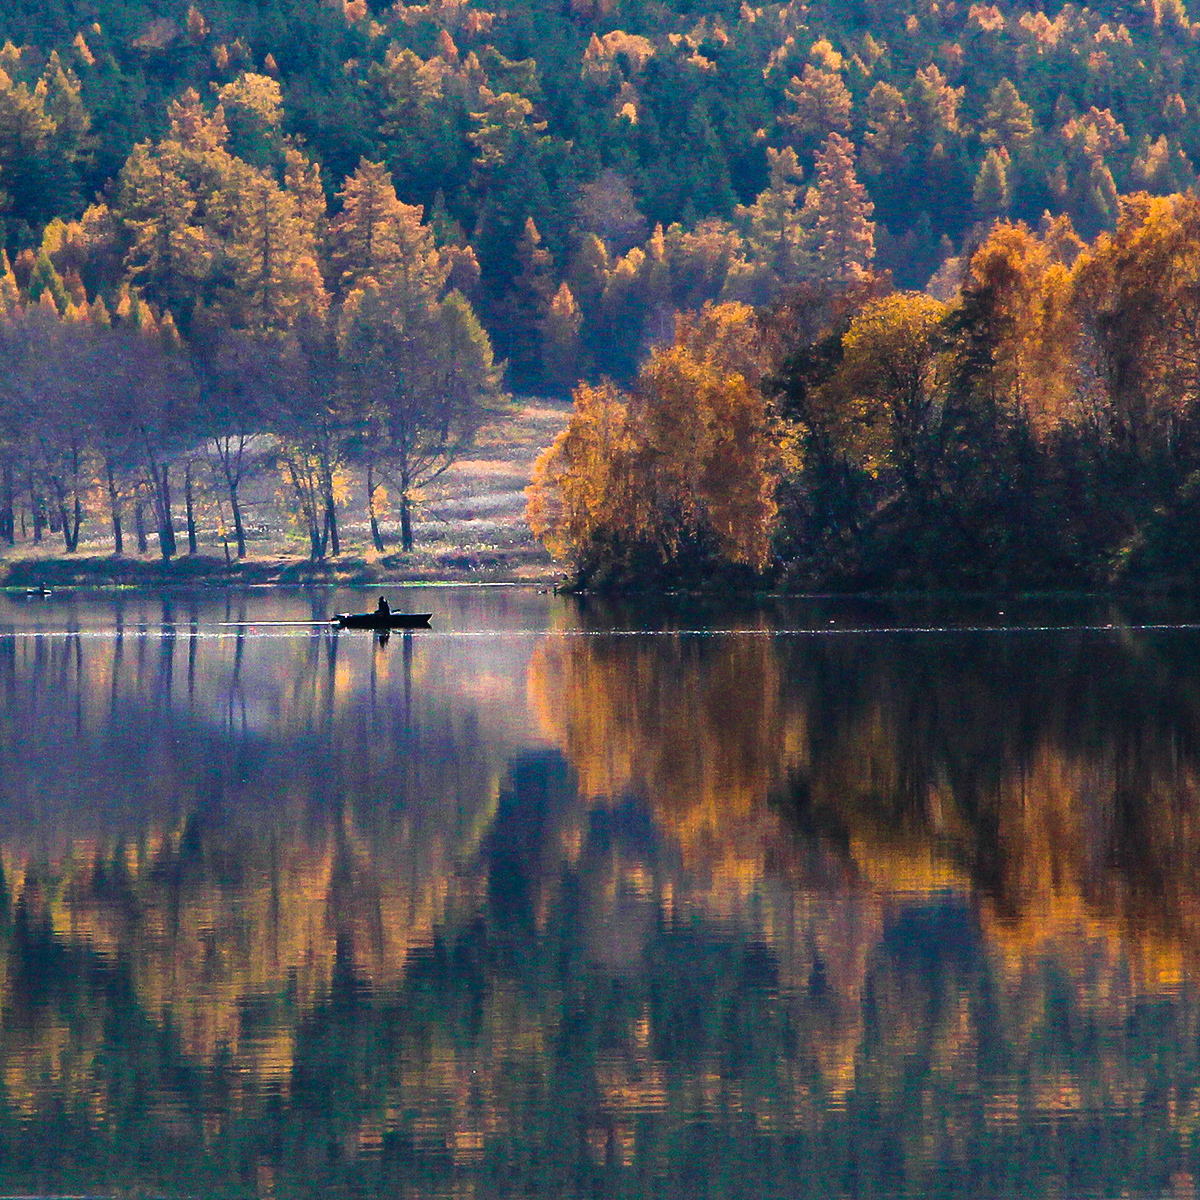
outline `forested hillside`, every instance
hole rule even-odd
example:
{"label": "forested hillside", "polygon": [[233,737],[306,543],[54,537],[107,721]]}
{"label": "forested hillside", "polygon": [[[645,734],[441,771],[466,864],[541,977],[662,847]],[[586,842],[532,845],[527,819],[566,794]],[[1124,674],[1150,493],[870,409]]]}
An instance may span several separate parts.
{"label": "forested hillside", "polygon": [[1200,234],[1190,189],[1200,142],[1200,31],[1180,0],[1105,1],[1096,7],[943,2],[771,4],[589,0],[484,8],[459,0],[369,6],[366,0],[20,3],[0,19],[0,196],[5,257],[0,263],[0,540],[58,532],[71,552],[85,519],[104,519],[121,554],[123,515],[154,519],[163,556],[174,554],[182,481],[191,546],[195,505],[207,504],[245,555],[239,491],[248,472],[272,471],[314,558],[340,552],[339,517],[351,502],[365,512],[377,551],[390,490],[402,548],[412,548],[411,508],[503,406],[504,389],[578,396],[573,430],[543,462],[530,510],[534,527],[591,579],[710,574],[720,563],[804,585],[1109,581],[1132,568],[1170,572],[1197,492],[1194,281]]}
{"label": "forested hillside", "polygon": [[168,104],[190,89],[224,121],[230,154],[288,186],[286,165],[302,156],[335,212],[343,183],[364,157],[390,170],[401,202],[420,206],[441,245],[472,247],[481,275],[463,280],[518,388],[566,390],[580,372],[631,376],[648,343],[670,334],[670,311],[721,298],[761,303],[800,278],[839,277],[872,265],[905,287],[921,287],[982,223],[1002,214],[1037,224],[1044,212],[1067,213],[1085,238],[1114,223],[1120,192],[1178,190],[1190,184],[1200,144],[1200,43],[1181,0],[1103,0],[1098,5],[833,2],[765,4],[632,0],[517,1],[502,9],[444,0],[418,5],[302,0],[19,1],[0,16],[0,185],[5,190],[4,237],[11,258],[37,249],[54,217],[69,223],[49,244],[57,266],[75,271],[89,297],[110,295],[126,276],[168,307],[185,335],[200,288],[155,289],[131,256],[130,174],[169,130]]}

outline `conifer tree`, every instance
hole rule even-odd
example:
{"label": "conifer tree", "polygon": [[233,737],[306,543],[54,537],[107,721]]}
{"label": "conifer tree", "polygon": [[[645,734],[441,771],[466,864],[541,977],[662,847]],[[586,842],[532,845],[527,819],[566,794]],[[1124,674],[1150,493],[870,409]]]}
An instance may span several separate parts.
{"label": "conifer tree", "polygon": [[515,375],[519,383],[527,387],[536,386],[541,376],[541,357],[539,350],[542,330],[555,293],[553,258],[542,242],[542,237],[532,217],[527,217],[516,250],[518,270],[503,306],[503,315],[507,342]]}
{"label": "conifer tree", "polygon": [[294,146],[290,146],[285,150],[284,186],[296,199],[299,216],[311,230],[318,246],[323,246],[327,235],[327,205],[322,181],[320,164],[310,159]]}
{"label": "conifer tree", "polygon": [[868,119],[864,142],[863,166],[873,173],[895,170],[903,165],[914,133],[913,124],[903,92],[883,80],[874,85],[867,99]]}
{"label": "conifer tree", "polygon": [[265,167],[275,158],[283,118],[281,89],[279,83],[268,76],[252,72],[244,72],[219,90],[218,99],[229,134],[229,147],[234,154],[255,166]]}
{"label": "conifer tree", "polygon": [[483,110],[470,114],[474,129],[469,135],[469,140],[476,150],[475,164],[478,171],[491,174],[502,169],[511,162],[520,143],[537,143],[547,128],[547,122],[533,120],[533,103],[524,96],[514,92],[503,92],[496,94],[484,86],[479,93]]}
{"label": "conifer tree", "polygon": [[14,312],[20,304],[20,289],[9,259],[7,253],[0,248],[0,315]]}
{"label": "conifer tree", "polygon": [[1001,80],[989,93],[983,125],[982,141],[986,145],[1003,149],[1012,157],[1028,144],[1033,135],[1034,127],[1032,110],[1021,98],[1014,84],[1007,78]]}
{"label": "conifer tree", "polygon": [[1011,203],[1011,189],[1009,181],[1007,152],[992,147],[988,152],[981,166],[973,187],[973,197],[977,218],[984,221],[990,221],[1006,214]]}
{"label": "conifer tree", "polygon": [[959,106],[965,94],[965,87],[954,88],[949,85],[944,75],[934,63],[917,70],[911,94],[911,111],[917,133],[929,143],[936,143],[961,134],[958,111]]}
{"label": "conifer tree", "polygon": [[815,255],[820,273],[826,279],[841,282],[860,278],[869,268],[874,256],[874,225],[871,219],[874,206],[867,198],[865,188],[857,181],[853,143],[835,132],[829,136],[816,159],[817,183],[809,191],[806,204],[813,227]]}
{"label": "conifer tree", "polygon": [[35,304],[41,301],[44,295],[49,297],[58,315],[65,315],[70,304],[70,298],[62,280],[44,249],[38,255],[28,284],[28,295],[31,302]]}
{"label": "conifer tree", "polygon": [[793,76],[785,94],[793,109],[782,116],[783,123],[794,131],[801,145],[817,146],[832,133],[845,133],[849,131],[852,106],[852,98],[839,73],[820,69],[810,63],[805,66],[802,78]]}
{"label": "conifer tree", "polygon": [[316,258],[315,231],[301,216],[296,198],[280,188],[271,177],[243,164],[236,169],[230,237],[225,251],[232,268],[232,287],[224,294],[225,308],[235,325],[263,332],[291,328],[301,317],[322,315],[328,302]]}
{"label": "conifer tree", "polygon": [[202,43],[208,35],[210,28],[207,20],[193,3],[188,9],[186,16],[186,26],[189,37],[195,45]]}
{"label": "conifer tree", "polygon": [[424,129],[429,119],[431,107],[440,94],[439,73],[410,49],[393,46],[386,54],[383,63],[372,65],[368,73],[368,86],[373,96],[379,116],[381,135],[390,141],[407,138]]}
{"label": "conifer tree", "polygon": [[186,308],[201,293],[212,271],[217,247],[213,238],[199,221],[199,199],[193,186],[185,176],[182,153],[178,144],[167,143],[157,148],[145,143],[134,148],[120,176],[119,217],[130,233],[130,246],[124,262],[131,280],[147,288],[163,302]]}
{"label": "conifer tree", "polygon": [[578,377],[579,337],[583,319],[569,286],[565,281],[559,287],[552,300],[543,325],[542,351],[543,355],[543,376],[547,385],[560,395],[568,394]]}
{"label": "conifer tree", "polygon": [[571,260],[569,278],[572,294],[582,306],[585,313],[594,308],[602,295],[611,268],[609,254],[603,241],[596,234],[585,234],[580,241],[579,246]]}
{"label": "conifer tree", "polygon": [[399,202],[390,175],[382,164],[363,159],[354,173],[348,177],[341,193],[342,211],[329,225],[330,257],[341,288],[347,292],[369,279],[384,288],[401,285],[414,295],[426,296],[439,291],[445,283],[447,269],[436,249],[431,228],[422,223],[422,209]]}
{"label": "conifer tree", "polygon": [[745,224],[747,246],[754,264],[765,273],[753,298],[764,303],[782,287],[796,284],[808,269],[807,236],[798,202],[801,174],[798,157],[793,149],[789,147],[781,151],[768,148],[770,186],[758,195],[754,205],[738,210],[738,215]]}
{"label": "conifer tree", "polygon": [[726,217],[731,214],[736,202],[727,155],[715,128],[707,105],[699,101],[692,106],[685,130],[684,144],[688,152],[683,170],[673,183],[684,202],[683,210],[685,222],[689,211],[693,214],[691,220],[712,214]]}

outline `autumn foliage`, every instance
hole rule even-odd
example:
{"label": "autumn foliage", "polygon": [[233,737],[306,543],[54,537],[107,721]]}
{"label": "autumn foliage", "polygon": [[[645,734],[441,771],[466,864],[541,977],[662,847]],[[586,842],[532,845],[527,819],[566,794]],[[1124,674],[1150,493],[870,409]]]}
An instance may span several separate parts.
{"label": "autumn foliage", "polygon": [[[653,351],[629,397],[608,384],[579,390],[571,427],[542,458],[530,497],[530,522],[555,553],[573,563],[581,583],[641,579],[664,572],[681,580],[737,563],[767,579],[801,586],[1086,585],[1151,578],[1181,582],[1194,576],[1198,560],[1186,531],[1196,512],[1200,474],[1200,200],[1191,192],[1162,197],[1139,194],[1122,199],[1116,229],[1086,244],[1066,218],[1046,219],[1038,229],[1000,221],[957,266],[947,298],[890,290],[887,280],[870,276],[796,288],[769,311],[722,305],[679,322],[674,343]],[[1014,116],[1003,137],[1021,136]]]}
{"label": "autumn foliage", "polygon": [[760,570],[767,564],[776,509],[773,491],[784,466],[783,433],[759,384],[764,369],[751,309],[733,304],[705,308],[699,315],[679,317],[674,344],[655,351],[640,373],[635,391],[626,396],[609,383],[578,388],[571,425],[539,459],[529,494],[529,519],[534,530],[558,554],[578,554],[581,567],[610,569],[615,563],[648,571],[665,564],[713,559]]}

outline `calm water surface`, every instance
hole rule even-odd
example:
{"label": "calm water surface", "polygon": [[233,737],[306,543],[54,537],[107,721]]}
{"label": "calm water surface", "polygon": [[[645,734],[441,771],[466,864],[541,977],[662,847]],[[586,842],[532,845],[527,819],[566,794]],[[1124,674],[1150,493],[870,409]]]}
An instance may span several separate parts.
{"label": "calm water surface", "polygon": [[962,606],[954,610],[847,609],[813,603],[736,611],[610,609],[517,590],[426,589],[392,594],[404,607],[434,611],[434,631],[379,640],[307,623],[375,600],[361,593],[0,598],[0,1192],[222,1197],[1195,1196],[1200,1174],[1200,628],[1161,628],[1197,614]]}

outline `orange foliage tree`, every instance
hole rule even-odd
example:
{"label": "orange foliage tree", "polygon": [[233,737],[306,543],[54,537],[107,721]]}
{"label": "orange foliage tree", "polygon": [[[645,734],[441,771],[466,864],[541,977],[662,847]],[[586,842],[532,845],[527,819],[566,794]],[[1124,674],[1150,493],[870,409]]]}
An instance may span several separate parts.
{"label": "orange foliage tree", "polygon": [[1081,259],[1076,272],[1077,307],[1088,335],[1090,374],[1100,385],[1099,405],[1108,417],[1112,436],[1142,457],[1171,438],[1179,424],[1200,402],[1200,226],[1200,199],[1193,193],[1156,198],[1143,193],[1122,199],[1117,231],[1101,235],[1092,249]]}
{"label": "orange foliage tree", "polygon": [[767,565],[777,511],[774,493],[786,460],[786,433],[758,384],[766,371],[752,313],[744,304],[707,305],[698,315],[678,317],[674,344],[656,350],[641,371],[634,394],[625,396],[608,383],[577,388],[572,422],[537,462],[528,495],[529,524],[555,555],[570,560],[584,579],[598,571],[627,570],[636,563],[678,568],[687,562],[739,564],[757,572]]}

